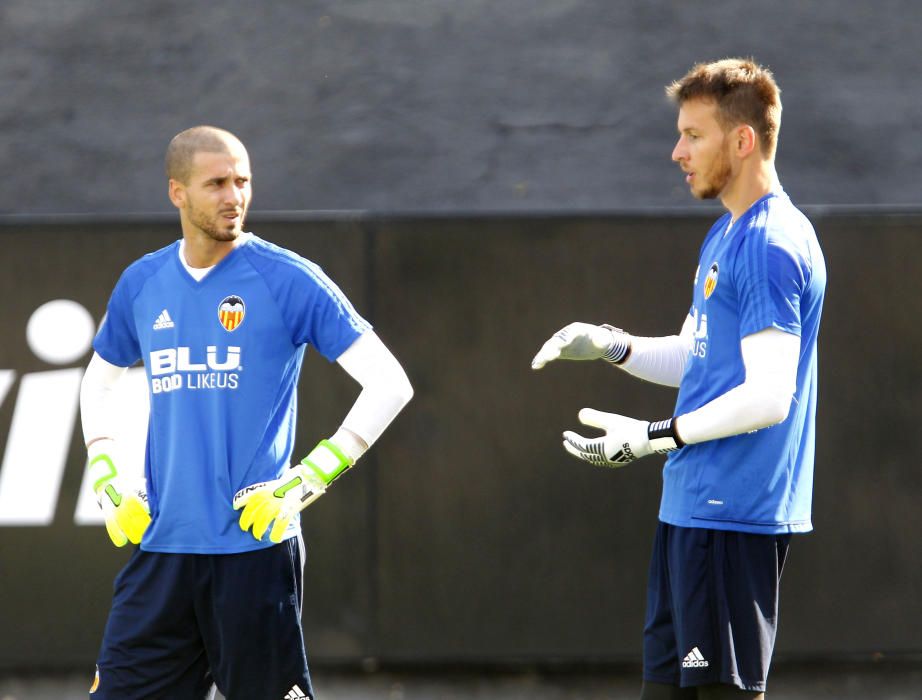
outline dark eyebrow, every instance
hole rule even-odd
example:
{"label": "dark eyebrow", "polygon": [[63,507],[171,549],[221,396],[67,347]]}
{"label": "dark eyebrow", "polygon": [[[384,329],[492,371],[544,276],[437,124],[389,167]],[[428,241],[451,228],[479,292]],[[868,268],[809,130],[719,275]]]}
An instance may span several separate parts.
{"label": "dark eyebrow", "polygon": [[226,182],[231,179],[235,181],[240,180],[250,181],[251,177],[250,175],[238,175],[234,176],[230,175],[226,175],[226,176],[211,178],[204,182],[205,185],[212,184],[220,184]]}

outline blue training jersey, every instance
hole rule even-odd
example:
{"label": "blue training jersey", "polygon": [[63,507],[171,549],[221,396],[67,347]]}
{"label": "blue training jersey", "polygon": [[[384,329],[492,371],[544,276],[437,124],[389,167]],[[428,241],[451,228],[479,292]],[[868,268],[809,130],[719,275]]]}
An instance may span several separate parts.
{"label": "blue training jersey", "polygon": [[[370,327],[318,266],[293,253],[253,236],[238,245],[199,282],[186,271],[179,257],[179,242],[139,259],[125,270],[111,295],[106,317],[94,341],[94,350],[105,360],[121,367],[144,361],[150,392],[150,414],[145,471],[152,521],[141,542],[142,550],[183,553],[235,553],[270,546],[268,538],[261,542],[240,529],[231,501],[239,488],[278,477],[289,465],[294,445],[297,383],[306,345],[310,344],[332,362]],[[284,537],[295,536],[300,530],[300,520],[295,517]]]}
{"label": "blue training jersey", "polygon": [[690,312],[695,321],[694,341],[680,384],[675,416],[693,411],[742,383],[746,377],[739,343],[744,337],[770,327],[800,336],[800,354],[794,398],[787,418],[781,423],[758,431],[686,446],[670,455],[664,468],[660,520],[673,525],[770,534],[811,531],[811,517],[817,389],[817,340],[826,282],[825,261],[812,225],[780,189],[756,201],[732,226],[729,212],[714,224],[702,245]]}

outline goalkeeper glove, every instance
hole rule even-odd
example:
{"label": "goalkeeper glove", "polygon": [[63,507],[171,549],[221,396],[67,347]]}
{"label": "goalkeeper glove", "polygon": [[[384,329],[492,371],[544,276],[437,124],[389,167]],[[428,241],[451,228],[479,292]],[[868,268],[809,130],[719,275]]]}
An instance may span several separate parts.
{"label": "goalkeeper glove", "polygon": [[258,540],[262,539],[271,522],[273,523],[269,536],[271,542],[280,542],[292,518],[322,495],[333,481],[354,464],[353,460],[329,440],[322,440],[300,464],[289,468],[278,479],[253,484],[238,491],[233,500],[234,510],[244,509],[238,521],[243,532],[252,529],[253,536]]}
{"label": "goalkeeper glove", "polygon": [[579,413],[579,419],[582,424],[604,430],[606,435],[596,438],[587,438],[570,431],[563,432],[563,445],[567,452],[585,461],[598,466],[620,467],[635,460],[653,453],[668,453],[684,446],[675,429],[675,418],[652,423],[615,414],[602,412],[589,408],[584,408]]}
{"label": "goalkeeper glove", "polygon": [[112,457],[114,442],[108,439],[95,440],[88,448],[89,460],[88,471],[98,503],[104,515],[106,528],[109,536],[115,546],[121,547],[130,542],[138,545],[151,521],[145,485],[142,479],[140,484],[133,484],[119,475]]}
{"label": "goalkeeper glove", "polygon": [[623,364],[630,352],[630,336],[619,329],[607,324],[597,325],[579,322],[574,322],[561,329],[545,343],[533,359],[531,365],[533,369],[540,369],[547,363],[556,359],[573,360],[591,360],[603,358],[615,364]]}

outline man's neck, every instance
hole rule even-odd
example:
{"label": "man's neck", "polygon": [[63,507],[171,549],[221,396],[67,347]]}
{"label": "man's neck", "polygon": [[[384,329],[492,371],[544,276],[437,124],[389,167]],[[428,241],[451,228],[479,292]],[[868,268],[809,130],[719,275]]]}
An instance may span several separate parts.
{"label": "man's neck", "polygon": [[241,238],[229,241],[216,241],[202,233],[190,235],[188,231],[184,231],[183,239],[185,243],[183,253],[186,261],[191,268],[209,268],[217,264],[233,250]]}
{"label": "man's neck", "polygon": [[761,164],[754,170],[749,172],[743,171],[721,195],[720,199],[723,205],[730,213],[733,221],[737,220],[757,201],[769,193],[780,188],[780,184],[773,164],[769,162]]}

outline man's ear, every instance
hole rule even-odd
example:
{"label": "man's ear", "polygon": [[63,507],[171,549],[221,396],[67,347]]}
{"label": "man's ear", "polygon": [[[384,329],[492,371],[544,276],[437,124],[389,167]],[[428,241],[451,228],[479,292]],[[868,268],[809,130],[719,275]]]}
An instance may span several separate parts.
{"label": "man's ear", "polygon": [[736,155],[741,158],[749,157],[753,152],[758,153],[759,149],[758,138],[753,128],[750,125],[744,124],[739,126],[734,130],[735,146]]}
{"label": "man's ear", "polygon": [[182,209],[185,203],[186,192],[185,187],[181,182],[171,178],[168,184],[168,195],[170,200],[177,209]]}

